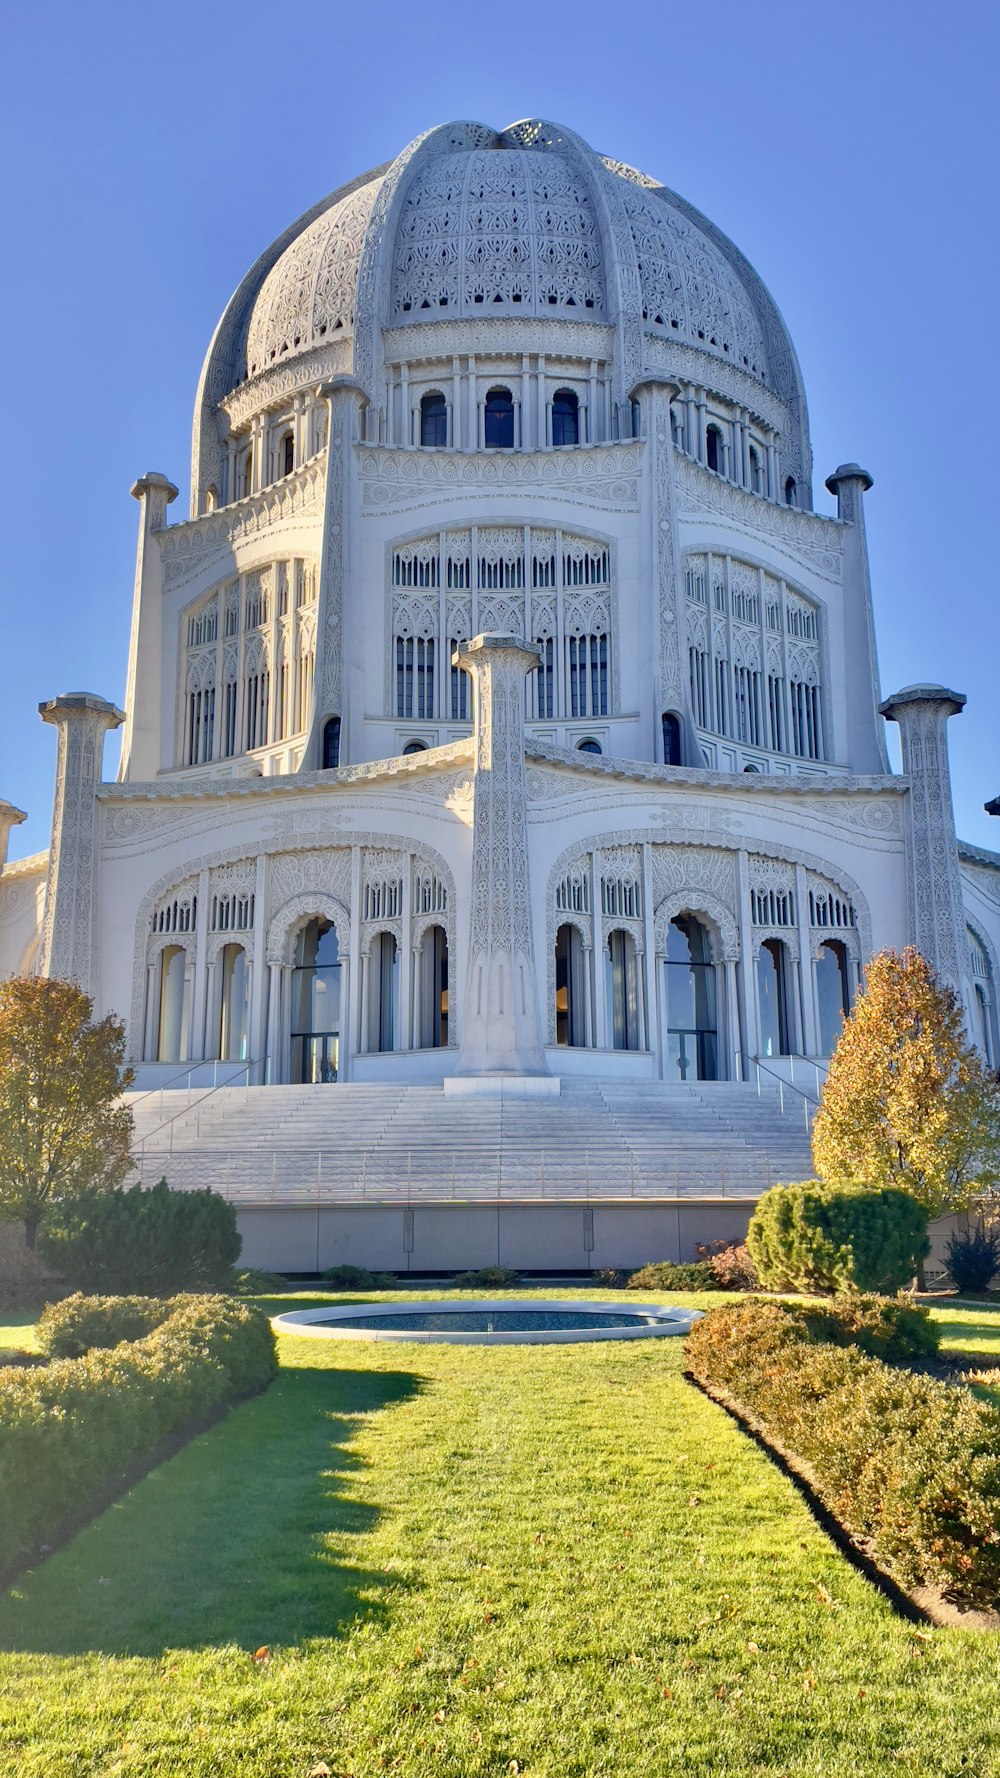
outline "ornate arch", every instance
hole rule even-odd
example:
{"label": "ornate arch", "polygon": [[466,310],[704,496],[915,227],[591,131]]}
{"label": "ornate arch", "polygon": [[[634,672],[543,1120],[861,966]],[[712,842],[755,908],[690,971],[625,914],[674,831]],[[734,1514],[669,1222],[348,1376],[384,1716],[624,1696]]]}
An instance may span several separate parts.
{"label": "ornate arch", "polygon": [[691,886],[673,890],[659,902],[654,910],[654,932],[657,957],[666,953],[667,929],[672,920],[680,914],[689,914],[707,922],[712,943],[714,962],[739,960],[740,948],[738,925],[732,912],[719,898],[703,888]]}
{"label": "ornate arch", "polygon": [[336,932],[341,958],[350,957],[350,913],[337,898],[323,890],[309,890],[290,898],[279,907],[270,920],[267,933],[265,959],[268,964],[280,964],[288,961],[285,953],[292,934],[303,921],[313,918],[324,918],[330,921]]}

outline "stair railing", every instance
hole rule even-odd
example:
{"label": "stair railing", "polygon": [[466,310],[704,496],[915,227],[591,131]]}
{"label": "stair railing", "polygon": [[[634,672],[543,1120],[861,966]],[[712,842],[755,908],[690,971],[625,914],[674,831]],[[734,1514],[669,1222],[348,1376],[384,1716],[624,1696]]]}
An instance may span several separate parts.
{"label": "stair railing", "polygon": [[[797,1096],[801,1104],[806,1132],[810,1131],[812,1118],[820,1102],[822,1084],[818,1065],[808,1062],[807,1058],[791,1058],[793,1077],[790,1081],[757,1057],[754,1061],[757,1096],[761,1097],[761,1071],[767,1074],[778,1084],[781,1115],[785,1114],[785,1089]],[[816,1090],[814,1095],[794,1081],[794,1060],[806,1061],[814,1070]]]}
{"label": "stair railing", "polygon": [[[250,1074],[257,1064],[251,1060],[246,1063],[224,1082],[217,1082],[218,1062],[213,1068],[213,1077],[216,1083],[209,1087],[193,1102],[197,1109],[196,1137],[200,1135],[200,1118],[203,1105],[216,1094],[238,1085],[244,1075],[244,1105],[249,1097]],[[165,1118],[142,1138],[139,1145],[140,1165],[145,1156],[147,1144],[164,1131],[169,1130],[168,1154],[172,1155],[174,1126],[180,1118],[187,1116],[192,1107],[192,1090],[189,1083],[185,1096],[185,1103],[170,1118]],[[172,1089],[161,1086],[138,1096],[134,1104],[158,1092],[161,1100],[161,1115],[163,1110],[162,1096],[164,1091]],[[190,1080],[191,1075],[204,1066],[203,1062],[193,1064],[178,1078]]]}

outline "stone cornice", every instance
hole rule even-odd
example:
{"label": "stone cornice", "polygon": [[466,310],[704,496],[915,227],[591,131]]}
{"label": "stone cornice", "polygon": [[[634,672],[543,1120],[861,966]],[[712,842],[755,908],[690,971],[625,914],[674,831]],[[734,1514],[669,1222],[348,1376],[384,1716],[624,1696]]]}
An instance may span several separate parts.
{"label": "stone cornice", "polygon": [[957,846],[960,860],[995,870],[1000,871],[1000,854],[973,844],[959,840]]}
{"label": "stone cornice", "polygon": [[466,499],[483,488],[494,492],[515,491],[567,500],[593,508],[637,510],[639,501],[639,476],[645,444],[641,439],[539,451],[490,451],[470,453],[356,444],[355,450],[364,506],[369,510],[396,505],[410,506],[423,497]]}
{"label": "stone cornice", "polygon": [[97,798],[101,802],[138,801],[187,802],[296,795],[350,787],[357,784],[406,778],[432,777],[437,771],[460,765],[473,765],[475,754],[473,739],[469,737],[412,755],[392,757],[337,769],[284,775],[193,781],[178,779],[155,782],[105,783],[98,787]]}
{"label": "stone cornice", "polygon": [[240,385],[220,401],[219,407],[228,417],[231,430],[236,431],[258,414],[270,408],[284,405],[291,396],[333,377],[351,372],[353,364],[353,342],[350,335],[339,335],[336,339],[280,365],[267,368]]}
{"label": "stone cornice", "polygon": [[675,449],[674,459],[680,517],[701,514],[713,516],[742,533],[756,534],[803,566],[840,583],[845,525],[835,517],[803,512],[743,491]]}
{"label": "stone cornice", "polygon": [[563,314],[557,319],[514,315],[484,316],[418,322],[383,330],[384,355],[386,364],[432,362],[470,354],[483,359],[519,359],[523,353],[542,353],[558,362],[569,360],[609,360],[613,352],[614,328],[610,325],[573,319]]}
{"label": "stone cornice", "polygon": [[11,880],[27,877],[44,875],[48,868],[49,850],[19,860],[9,861],[0,869],[0,886]]}
{"label": "stone cornice", "polygon": [[326,450],[318,453],[293,474],[257,493],[216,511],[165,528],[155,533],[161,552],[164,585],[172,587],[194,576],[214,553],[231,552],[236,544],[257,538],[297,520],[321,516],[326,486]]}
{"label": "stone cornice", "polygon": [[526,741],[526,757],[534,762],[561,765],[581,773],[693,789],[716,788],[749,796],[773,793],[811,797],[826,797],[851,794],[901,796],[908,792],[910,782],[903,776],[845,775],[820,778],[803,774],[785,775],[726,773],[704,769],[667,766],[579,752],[529,737]]}
{"label": "stone cornice", "polygon": [[788,432],[790,423],[788,410],[780,397],[738,366],[714,355],[666,337],[648,329],[643,335],[643,359],[645,368],[670,375],[682,384],[691,384],[746,408],[750,414],[764,425],[781,434]]}

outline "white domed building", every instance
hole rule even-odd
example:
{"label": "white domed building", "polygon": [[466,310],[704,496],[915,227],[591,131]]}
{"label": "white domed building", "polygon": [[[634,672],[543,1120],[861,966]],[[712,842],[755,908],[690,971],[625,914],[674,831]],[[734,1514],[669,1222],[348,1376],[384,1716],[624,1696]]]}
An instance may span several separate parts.
{"label": "white domed building", "polygon": [[[92,694],[68,694],[40,707],[58,731],[59,761],[51,852],[0,871],[0,968],[71,976],[127,1021],[145,1173],[230,1189],[243,1205],[248,1258],[303,1269],[341,1257],[430,1268],[502,1256],[524,1266],[624,1263],[733,1229],[768,1179],[809,1169],[806,1124],[823,1068],[872,950],[913,940],[964,998],[971,1034],[999,1062],[1000,857],[955,838],[945,728],[965,699],[933,684],[880,695],[863,513],[870,476],[848,463],[828,478],[838,517],[813,512],[807,407],[795,351],[773,299],[733,243],[680,197],[555,125],[531,120],[499,132],[474,122],[443,125],[316,205],[261,255],[227,307],[208,350],[195,405],[189,520],[168,521],[177,489],[160,473],[135,483],[141,516],[125,713]],[[883,718],[901,724],[904,776],[889,771]],[[123,729],[117,779],[102,776],[104,735]],[[0,803],[0,837],[20,814]]]}

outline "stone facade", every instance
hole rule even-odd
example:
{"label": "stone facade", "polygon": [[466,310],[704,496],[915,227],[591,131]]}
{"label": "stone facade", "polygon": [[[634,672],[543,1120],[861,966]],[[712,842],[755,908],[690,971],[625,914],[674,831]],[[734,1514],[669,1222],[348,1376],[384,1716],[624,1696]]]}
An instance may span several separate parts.
{"label": "stone facade", "polygon": [[[130,1054],[148,1084],[212,1065],[253,1080],[466,1081],[478,1076],[747,1080],[758,1058],[779,1072],[795,1055],[823,1059],[873,949],[915,940],[965,999],[971,1031],[995,1064],[999,1058],[1000,857],[955,838],[944,726],[964,700],[933,686],[880,700],[863,508],[871,478],[854,463],[831,475],[837,518],[812,511],[807,406],[794,350],[772,298],[734,245],[676,194],[539,119],[499,131],[463,121],[428,132],[385,167],[337,190],[289,228],[248,273],[215,332],[197,392],[189,518],[168,524],[176,486],[156,473],[135,483],[141,514],[125,714],[85,693],[41,706],[60,734],[52,845],[48,859],[0,865],[0,970],[67,974],[128,1020]],[[879,709],[903,729],[904,775],[889,772]],[[116,779],[101,767],[105,732],[125,722]],[[0,840],[21,815],[0,803]]]}

